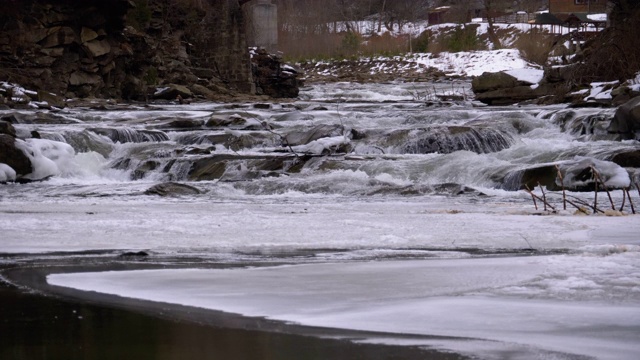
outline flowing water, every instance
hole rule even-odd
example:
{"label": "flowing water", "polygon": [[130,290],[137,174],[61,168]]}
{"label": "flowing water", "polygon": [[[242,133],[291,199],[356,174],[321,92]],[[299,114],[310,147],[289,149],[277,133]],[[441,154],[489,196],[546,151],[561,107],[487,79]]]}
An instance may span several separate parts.
{"label": "flowing water", "polygon": [[[631,204],[620,191],[637,181],[634,169],[624,169],[611,161],[615,155],[640,150],[638,141],[619,141],[605,131],[616,109],[533,106],[486,107],[469,100],[469,83],[320,84],[304,88],[298,101],[269,103],[116,104],[75,107],[59,110],[1,110],[0,117],[10,117],[35,168],[28,181],[0,184],[0,264],[14,267],[49,266],[57,261],[88,264],[134,262],[160,267],[201,268],[216,264],[267,267],[263,272],[244,270],[207,273],[125,273],[114,283],[100,274],[49,278],[56,285],[219,310],[307,325],[380,332],[488,339],[479,343],[377,338],[372,342],[433,347],[490,359],[512,352],[523,358],[632,358],[638,354],[640,287],[638,222],[635,217],[573,216],[574,209],[562,210],[561,185],[569,189],[572,202],[591,213],[595,170],[609,189],[616,208],[631,213]],[[553,313],[582,329],[581,335],[559,323]],[[598,208],[610,208],[606,194],[599,193]],[[537,212],[526,185],[539,195]],[[566,308],[564,301],[579,301],[583,308]],[[205,295],[189,293],[198,288],[215,289]],[[543,211],[542,197],[558,212]],[[141,278],[128,287],[127,279]],[[602,336],[601,329],[616,329]],[[599,315],[585,320],[584,313]]]}

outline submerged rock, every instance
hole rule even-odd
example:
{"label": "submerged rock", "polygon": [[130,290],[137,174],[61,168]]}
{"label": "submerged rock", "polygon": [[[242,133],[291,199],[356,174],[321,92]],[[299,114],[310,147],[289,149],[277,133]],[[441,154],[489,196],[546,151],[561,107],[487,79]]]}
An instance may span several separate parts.
{"label": "submerged rock", "polygon": [[184,184],[173,182],[167,182],[152,186],[152,187],[145,191],[146,196],[147,195],[172,196],[189,195],[197,195],[202,193],[202,191],[192,186]]}

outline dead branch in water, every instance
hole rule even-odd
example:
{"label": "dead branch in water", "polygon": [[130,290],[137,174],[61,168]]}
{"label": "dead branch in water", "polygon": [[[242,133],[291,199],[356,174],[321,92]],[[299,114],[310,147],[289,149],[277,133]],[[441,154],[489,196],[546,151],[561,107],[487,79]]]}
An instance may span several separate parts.
{"label": "dead branch in water", "polygon": [[536,201],[536,197],[533,193],[528,186],[528,185],[525,184],[525,187],[527,191],[532,197],[535,209],[538,210],[537,202]]}
{"label": "dead branch in water", "polygon": [[563,210],[566,210],[566,202],[567,204],[566,195],[566,189],[565,189],[563,176],[558,165],[555,165],[555,167],[557,171],[557,175],[560,180],[561,184],[562,191],[563,197]]}
{"label": "dead branch in water", "polygon": [[610,193],[606,185],[602,179],[599,173],[595,168],[594,166],[591,166],[592,172],[593,172],[596,183],[596,190],[597,188],[597,183],[599,182],[607,193],[611,206],[612,210],[615,210],[615,206]]}

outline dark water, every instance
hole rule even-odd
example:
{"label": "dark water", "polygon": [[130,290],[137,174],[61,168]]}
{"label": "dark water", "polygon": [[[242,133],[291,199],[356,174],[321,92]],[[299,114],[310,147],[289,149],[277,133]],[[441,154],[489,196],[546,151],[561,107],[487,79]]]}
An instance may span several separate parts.
{"label": "dark water", "polygon": [[433,353],[420,348],[358,344],[347,340],[326,339],[310,336],[202,325],[194,322],[171,320],[122,309],[30,293],[0,281],[0,359],[213,359],[460,359],[458,355]]}

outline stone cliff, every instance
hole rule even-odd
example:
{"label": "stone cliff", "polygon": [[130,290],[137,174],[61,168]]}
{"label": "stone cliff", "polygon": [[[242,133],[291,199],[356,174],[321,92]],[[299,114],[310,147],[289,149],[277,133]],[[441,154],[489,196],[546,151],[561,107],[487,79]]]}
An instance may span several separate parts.
{"label": "stone cliff", "polygon": [[[0,0],[0,80],[19,84],[30,89],[54,93],[66,98],[87,97],[120,98],[131,100],[143,100],[154,97],[175,98],[178,93],[183,97],[198,96],[211,99],[236,94],[254,94],[256,86],[253,77],[258,71],[252,67],[245,39],[243,12],[239,0],[82,0]],[[170,88],[172,91],[158,92],[157,88]]]}

